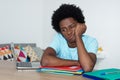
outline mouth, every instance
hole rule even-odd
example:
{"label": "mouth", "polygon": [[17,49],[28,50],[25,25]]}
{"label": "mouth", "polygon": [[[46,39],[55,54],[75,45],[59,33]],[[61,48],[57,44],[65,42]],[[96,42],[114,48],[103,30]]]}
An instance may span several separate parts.
{"label": "mouth", "polygon": [[69,37],[68,36],[68,41],[70,41],[70,42],[74,40],[74,36],[73,35]]}
{"label": "mouth", "polygon": [[68,37],[68,39],[70,40],[74,37],[72,36]]}

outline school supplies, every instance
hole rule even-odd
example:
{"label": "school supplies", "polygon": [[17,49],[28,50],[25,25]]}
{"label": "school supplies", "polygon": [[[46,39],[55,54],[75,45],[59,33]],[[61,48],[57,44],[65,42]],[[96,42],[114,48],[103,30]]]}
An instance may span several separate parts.
{"label": "school supplies", "polygon": [[112,68],[108,68],[110,69],[105,69],[93,71],[91,72],[87,72],[82,75],[85,77],[90,78],[94,80],[120,80],[120,69]]}
{"label": "school supplies", "polygon": [[39,72],[49,73],[58,74],[71,75],[81,75],[83,72],[82,68],[79,66],[54,66],[56,67],[52,66],[40,66],[40,69],[36,70]]}
{"label": "school supplies", "polygon": [[42,49],[37,47],[35,43],[30,43],[32,44],[13,44],[13,52],[16,64],[16,69],[19,71],[28,70],[26,71],[30,70],[34,70],[39,69],[40,64],[41,66],[40,61],[37,54],[42,54],[43,52],[43,50]]}

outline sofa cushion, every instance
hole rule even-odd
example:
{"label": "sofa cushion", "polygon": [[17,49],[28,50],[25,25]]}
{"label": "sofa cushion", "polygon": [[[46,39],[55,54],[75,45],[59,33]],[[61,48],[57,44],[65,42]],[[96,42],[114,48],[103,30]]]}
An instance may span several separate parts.
{"label": "sofa cushion", "polygon": [[0,47],[0,60],[7,60],[12,61],[14,59],[12,51],[9,45],[5,45],[5,46]]}

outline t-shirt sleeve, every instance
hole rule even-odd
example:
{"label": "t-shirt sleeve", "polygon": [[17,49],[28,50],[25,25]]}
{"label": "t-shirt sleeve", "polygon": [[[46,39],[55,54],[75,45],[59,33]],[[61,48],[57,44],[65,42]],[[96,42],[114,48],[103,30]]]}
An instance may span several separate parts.
{"label": "t-shirt sleeve", "polygon": [[50,43],[49,47],[53,48],[56,52],[56,55],[59,51],[60,42],[59,39],[59,35],[58,34],[54,36],[56,37],[54,37],[52,42]]}
{"label": "t-shirt sleeve", "polygon": [[87,49],[88,52],[92,52],[92,53],[96,54],[98,49],[98,43],[96,39],[92,39],[94,40],[91,40]]}

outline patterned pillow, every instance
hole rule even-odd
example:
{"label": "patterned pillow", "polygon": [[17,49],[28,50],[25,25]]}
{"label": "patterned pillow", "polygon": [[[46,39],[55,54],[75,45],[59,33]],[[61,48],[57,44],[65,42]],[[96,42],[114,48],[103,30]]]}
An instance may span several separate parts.
{"label": "patterned pillow", "polygon": [[29,60],[27,59],[29,59],[26,52],[25,53],[24,47],[17,45],[19,46],[15,46],[14,49],[15,56],[18,62],[29,62]]}
{"label": "patterned pillow", "polygon": [[12,52],[9,46],[8,45],[4,47],[1,47],[0,50],[0,60],[5,60],[12,61],[14,59],[13,56]]}
{"label": "patterned pillow", "polygon": [[41,61],[42,56],[44,52],[44,50],[39,47],[32,47],[36,54],[37,54],[38,60],[39,61]]}
{"label": "patterned pillow", "polygon": [[39,59],[36,53],[31,46],[27,45],[29,46],[24,47],[25,50],[27,54],[30,58],[30,62],[39,60]]}

